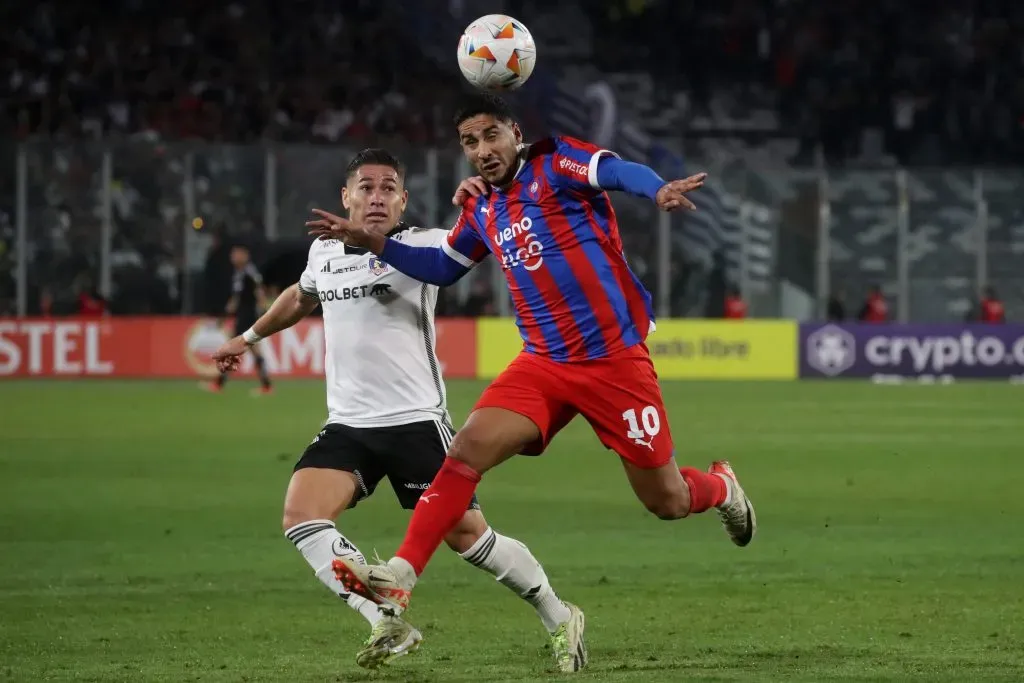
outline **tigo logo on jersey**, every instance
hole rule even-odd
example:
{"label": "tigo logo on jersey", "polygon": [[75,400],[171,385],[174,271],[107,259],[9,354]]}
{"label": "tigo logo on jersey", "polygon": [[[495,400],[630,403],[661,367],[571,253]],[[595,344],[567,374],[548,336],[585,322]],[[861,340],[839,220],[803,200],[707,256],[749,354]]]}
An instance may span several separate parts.
{"label": "tigo logo on jersey", "polygon": [[369,264],[369,269],[371,273],[378,276],[386,273],[389,269],[388,264],[376,257],[371,257]]}
{"label": "tigo logo on jersey", "polygon": [[542,265],[543,261],[542,253],[544,245],[530,231],[532,227],[532,221],[528,216],[498,232],[494,240],[499,249],[507,243],[514,244],[517,237],[524,235],[525,245],[516,249],[503,249],[502,265],[505,270],[521,265],[529,271],[535,271]]}

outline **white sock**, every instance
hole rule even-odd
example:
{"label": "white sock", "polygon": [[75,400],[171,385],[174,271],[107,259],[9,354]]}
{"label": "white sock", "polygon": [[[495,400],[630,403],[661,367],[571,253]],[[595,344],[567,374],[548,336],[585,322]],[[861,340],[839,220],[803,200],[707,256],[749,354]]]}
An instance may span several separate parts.
{"label": "white sock", "polygon": [[489,526],[474,545],[460,556],[475,566],[495,576],[497,580],[534,607],[547,631],[552,634],[559,625],[570,618],[570,611],[554,592],[542,567],[525,545],[514,539],[497,534]]}
{"label": "white sock", "polygon": [[405,588],[411,591],[414,586],[418,578],[413,567],[408,561],[403,558],[395,556],[386,563],[395,571],[399,584]]}
{"label": "white sock", "polygon": [[361,564],[365,564],[365,558],[355,545],[337,531],[333,522],[325,519],[318,519],[298,524],[286,531],[285,535],[296,547],[313,569],[317,579],[333,592],[344,600],[353,609],[361,614],[371,625],[375,625],[383,616],[375,604],[359,596],[346,592],[341,584],[335,577],[331,564],[335,558],[344,558],[353,560]]}

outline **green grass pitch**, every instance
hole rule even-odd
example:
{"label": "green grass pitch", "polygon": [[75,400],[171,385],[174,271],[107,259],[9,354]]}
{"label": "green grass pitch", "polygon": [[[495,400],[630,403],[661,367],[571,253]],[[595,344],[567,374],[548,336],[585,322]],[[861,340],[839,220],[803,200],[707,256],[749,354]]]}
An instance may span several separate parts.
{"label": "green grass pitch", "polygon": [[[757,506],[761,533],[746,550],[731,546],[714,515],[663,523],[646,513],[629,490],[619,465],[580,420],[569,427],[542,459],[517,458],[485,478],[479,493],[494,527],[527,543],[545,565],[557,590],[586,610],[592,666],[579,681],[1023,681],[1024,671],[1024,387],[1001,384],[898,386],[826,383],[666,383],[665,388],[680,463],[704,467],[711,459],[729,457]],[[324,412],[322,386],[314,382],[282,383],[274,396],[254,399],[240,382],[219,396],[200,393],[193,383],[72,383],[0,382],[0,680],[19,681],[546,681],[563,677],[550,672],[545,636],[531,610],[488,577],[443,549],[422,579],[407,617],[426,634],[422,650],[375,674],[356,667],[352,656],[367,632],[363,621],[328,594],[280,532],[280,503],[294,460],[315,433]],[[407,519],[384,484],[373,499],[341,517],[338,526],[365,551],[388,555],[397,547]],[[453,414],[458,424],[484,385],[457,381],[449,385]]]}

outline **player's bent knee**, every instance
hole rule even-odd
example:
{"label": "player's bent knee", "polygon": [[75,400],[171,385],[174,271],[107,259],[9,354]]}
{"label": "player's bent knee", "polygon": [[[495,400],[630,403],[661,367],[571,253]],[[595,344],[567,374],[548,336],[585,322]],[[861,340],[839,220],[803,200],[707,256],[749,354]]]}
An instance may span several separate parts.
{"label": "player's bent knee", "polygon": [[462,553],[472,548],[488,528],[487,522],[479,510],[468,510],[458,524],[445,536],[445,543],[454,551]]}
{"label": "player's bent knee", "polygon": [[316,518],[305,515],[298,511],[285,510],[282,519],[282,531],[286,532],[290,529],[298,525]]}
{"label": "player's bent knee", "polygon": [[480,534],[468,529],[462,529],[456,528],[449,532],[444,539],[447,546],[457,553],[462,553],[470,549],[476,542],[480,538]]}
{"label": "player's bent knee", "polygon": [[458,432],[448,451],[448,456],[466,464],[481,474],[494,467],[515,454],[523,451],[527,445],[540,438],[539,430],[533,422],[525,417],[504,409],[496,408],[483,408],[473,411],[462,430]]}
{"label": "player's bent knee", "polygon": [[347,507],[354,498],[358,480],[353,474],[346,471],[317,468],[304,468],[296,471],[291,478],[286,493],[283,507],[282,526],[285,531],[297,525],[308,521],[325,519],[333,520]]}
{"label": "player's bent knee", "polygon": [[495,439],[484,434],[479,430],[465,430],[458,433],[449,448],[447,456],[466,464],[475,471],[482,474],[499,463],[505,454],[499,444]]}
{"label": "player's bent knee", "polygon": [[330,519],[330,514],[317,514],[317,511],[310,510],[299,508],[292,509],[287,507],[284,511],[282,519],[282,531],[286,531],[300,524],[314,520],[321,519]]}

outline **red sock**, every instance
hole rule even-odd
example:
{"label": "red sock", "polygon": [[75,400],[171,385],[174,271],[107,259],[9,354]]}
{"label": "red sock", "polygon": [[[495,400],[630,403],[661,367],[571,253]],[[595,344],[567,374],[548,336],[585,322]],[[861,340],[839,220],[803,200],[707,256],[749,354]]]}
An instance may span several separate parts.
{"label": "red sock", "polygon": [[690,514],[701,513],[724,502],[727,496],[727,487],[725,482],[721,477],[689,467],[684,467],[679,470],[689,488],[691,501]]}
{"label": "red sock", "polygon": [[451,458],[446,458],[441,468],[428,489],[424,491],[415,508],[404,541],[395,555],[409,562],[419,576],[447,533],[456,525],[468,509],[476,487],[481,478],[480,474],[462,462]]}

